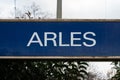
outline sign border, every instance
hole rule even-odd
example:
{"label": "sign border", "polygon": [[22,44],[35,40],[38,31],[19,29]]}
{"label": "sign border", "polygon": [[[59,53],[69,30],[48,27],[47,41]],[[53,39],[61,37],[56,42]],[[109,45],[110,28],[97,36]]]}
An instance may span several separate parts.
{"label": "sign border", "polygon": [[[71,60],[75,60],[73,59],[78,60],[93,61],[107,61],[116,60],[120,60],[120,56],[0,56],[0,59],[29,59],[27,60],[32,59],[36,59],[34,60],[38,59],[47,60],[51,59],[49,60],[56,59],[61,60],[65,59],[69,60],[67,59]],[[120,22],[120,19],[0,19],[0,22]]]}
{"label": "sign border", "polygon": [[120,22],[120,19],[0,19],[0,22]]}
{"label": "sign border", "polygon": [[89,61],[112,61],[110,60],[115,61],[116,60],[120,60],[120,56],[64,56],[66,57],[62,56],[0,56],[0,59],[18,59],[25,60],[23,59],[31,60],[29,59],[38,60],[38,59],[45,60],[55,60],[53,59],[61,60],[65,60],[63,59],[68,60],[76,60]]}

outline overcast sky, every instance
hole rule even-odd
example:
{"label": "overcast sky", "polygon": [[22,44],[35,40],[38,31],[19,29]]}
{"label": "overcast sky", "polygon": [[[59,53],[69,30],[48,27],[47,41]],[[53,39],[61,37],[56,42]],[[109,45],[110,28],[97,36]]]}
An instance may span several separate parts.
{"label": "overcast sky", "polygon": [[[63,18],[85,19],[106,19],[104,18],[109,19],[120,19],[120,0],[63,0]],[[23,7],[28,5],[32,3],[32,2],[36,2],[36,4],[40,5],[41,9],[44,11],[48,12],[52,14],[52,18],[55,18],[56,14],[56,4],[57,0],[16,0],[16,5],[17,3],[16,7],[19,8],[23,8]],[[0,18],[9,18],[13,16],[14,12],[14,0],[0,0]]]}

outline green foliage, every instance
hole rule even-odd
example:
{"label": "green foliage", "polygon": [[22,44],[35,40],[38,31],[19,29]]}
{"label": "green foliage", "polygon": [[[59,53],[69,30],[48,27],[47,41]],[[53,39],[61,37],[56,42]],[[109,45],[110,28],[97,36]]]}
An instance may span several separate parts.
{"label": "green foliage", "polygon": [[87,63],[82,61],[76,60],[0,60],[0,80],[83,80],[87,78],[88,73],[86,72],[88,65]]}
{"label": "green foliage", "polygon": [[116,73],[112,78],[112,79],[119,80],[120,80],[120,61],[113,61],[112,63],[114,66],[115,71],[116,69]]}

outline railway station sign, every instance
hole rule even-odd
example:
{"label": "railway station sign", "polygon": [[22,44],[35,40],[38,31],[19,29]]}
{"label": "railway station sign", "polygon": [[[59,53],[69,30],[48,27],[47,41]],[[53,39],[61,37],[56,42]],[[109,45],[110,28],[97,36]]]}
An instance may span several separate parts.
{"label": "railway station sign", "polygon": [[120,22],[110,21],[85,21],[32,21],[21,21],[7,21],[9,22],[5,21],[0,22],[0,56],[120,56]]}

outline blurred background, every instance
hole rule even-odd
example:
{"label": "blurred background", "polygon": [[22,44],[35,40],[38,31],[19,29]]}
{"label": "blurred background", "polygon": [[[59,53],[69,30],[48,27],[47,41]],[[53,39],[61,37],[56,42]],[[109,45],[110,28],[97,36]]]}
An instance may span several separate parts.
{"label": "blurred background", "polygon": [[[0,60],[0,79],[3,80],[20,80],[24,79],[29,80],[120,80],[120,65],[119,61],[93,61],[81,61],[77,60],[73,61],[65,60],[58,61],[50,60]],[[62,4],[57,3],[57,1],[61,1],[59,0],[0,0],[0,19],[56,19],[57,17],[57,10],[60,9],[61,12],[60,17],[62,19],[120,19],[120,0],[61,0]],[[58,7],[62,7],[63,8],[57,8],[57,5],[63,5]]]}

